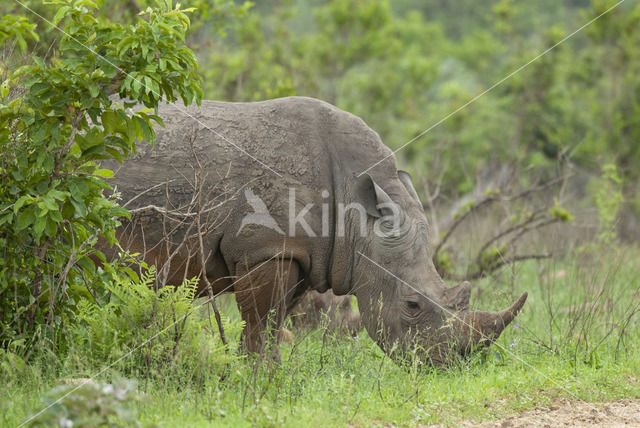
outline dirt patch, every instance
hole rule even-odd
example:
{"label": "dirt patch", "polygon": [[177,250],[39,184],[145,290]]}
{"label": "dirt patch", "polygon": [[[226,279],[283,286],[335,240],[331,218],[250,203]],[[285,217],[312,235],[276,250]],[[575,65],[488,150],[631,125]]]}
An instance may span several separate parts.
{"label": "dirt patch", "polygon": [[548,427],[605,427],[609,428],[620,427],[640,427],[640,400],[634,399],[624,399],[618,401],[603,403],[594,403],[559,401],[548,407],[542,407],[497,421],[483,422],[465,421],[459,426],[468,427],[492,428],[497,427],[501,428]]}

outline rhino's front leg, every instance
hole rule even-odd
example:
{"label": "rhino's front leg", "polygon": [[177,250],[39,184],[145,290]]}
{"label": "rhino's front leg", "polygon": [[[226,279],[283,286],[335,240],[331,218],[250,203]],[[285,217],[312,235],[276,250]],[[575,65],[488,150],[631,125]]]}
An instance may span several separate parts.
{"label": "rhino's front leg", "polygon": [[240,278],[234,286],[238,307],[245,324],[243,334],[246,346],[248,352],[261,353],[264,349],[267,340],[276,345],[280,338],[280,334],[277,334],[287,314],[287,308],[291,305],[296,286],[300,283],[300,269],[298,263],[291,259],[269,261],[257,267],[239,263],[236,267],[236,276]]}

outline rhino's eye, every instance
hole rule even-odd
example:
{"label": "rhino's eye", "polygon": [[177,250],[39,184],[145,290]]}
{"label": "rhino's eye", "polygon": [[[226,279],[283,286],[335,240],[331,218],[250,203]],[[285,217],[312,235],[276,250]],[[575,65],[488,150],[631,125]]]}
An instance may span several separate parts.
{"label": "rhino's eye", "polygon": [[414,310],[419,309],[419,303],[416,301],[407,301],[407,307],[410,309]]}

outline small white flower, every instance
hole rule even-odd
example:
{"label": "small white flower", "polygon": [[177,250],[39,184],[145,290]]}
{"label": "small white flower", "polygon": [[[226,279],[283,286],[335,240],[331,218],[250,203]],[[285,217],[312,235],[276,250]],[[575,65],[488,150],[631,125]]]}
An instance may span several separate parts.
{"label": "small white flower", "polygon": [[72,420],[68,419],[65,417],[61,417],[58,422],[58,425],[62,428],[72,428],[73,426],[74,425]]}
{"label": "small white flower", "polygon": [[116,398],[119,400],[124,400],[126,397],[127,393],[126,389],[117,389],[115,393]]}
{"label": "small white flower", "polygon": [[102,393],[105,394],[110,394],[114,392],[114,387],[110,384],[106,384],[102,389]]}

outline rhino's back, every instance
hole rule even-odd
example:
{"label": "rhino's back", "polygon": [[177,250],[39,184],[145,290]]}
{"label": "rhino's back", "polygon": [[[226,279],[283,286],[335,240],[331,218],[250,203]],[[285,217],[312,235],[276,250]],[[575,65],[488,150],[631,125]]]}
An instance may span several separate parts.
{"label": "rhino's back", "polygon": [[206,169],[209,174],[242,184],[253,181],[259,184],[280,182],[289,185],[324,189],[330,185],[332,171],[347,177],[359,172],[390,153],[377,136],[362,120],[327,103],[315,99],[302,97],[290,97],[260,102],[238,103],[203,101],[201,106],[160,105],[159,112],[165,123],[165,128],[157,127],[157,143],[155,147],[145,143],[139,144],[137,153],[122,166],[111,165],[117,170],[113,182],[120,183],[126,200],[149,187],[170,179],[186,183],[186,178],[191,178],[198,165]]}

